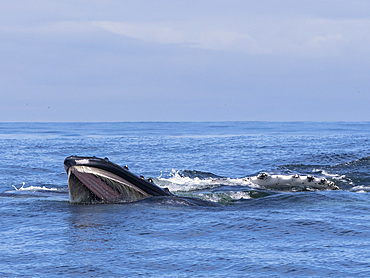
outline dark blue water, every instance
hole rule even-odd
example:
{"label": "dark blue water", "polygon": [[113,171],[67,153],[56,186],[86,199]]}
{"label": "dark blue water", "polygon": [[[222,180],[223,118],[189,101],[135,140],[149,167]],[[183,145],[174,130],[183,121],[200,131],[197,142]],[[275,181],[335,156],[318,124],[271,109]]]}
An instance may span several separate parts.
{"label": "dark blue water", "polygon": [[[257,122],[221,122],[217,123],[0,123],[1,158],[0,163],[0,276],[5,277],[73,277],[322,277],[370,277],[370,123],[319,123],[299,122],[279,123]],[[219,206],[198,206],[167,198],[155,198],[129,204],[109,204],[81,205],[68,203],[67,176],[63,167],[63,159],[70,155],[107,157],[115,163],[128,166],[132,172],[153,178],[155,183],[181,195],[198,197],[215,203]],[[340,187],[340,191],[276,191],[251,185],[242,178],[263,172],[274,174],[301,174],[327,178]]]}

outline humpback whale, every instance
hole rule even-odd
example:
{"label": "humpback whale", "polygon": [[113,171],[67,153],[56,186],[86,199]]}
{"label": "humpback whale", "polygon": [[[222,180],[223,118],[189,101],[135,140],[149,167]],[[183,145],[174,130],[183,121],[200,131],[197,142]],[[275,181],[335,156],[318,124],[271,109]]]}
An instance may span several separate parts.
{"label": "humpback whale", "polygon": [[150,180],[146,180],[132,173],[128,170],[127,166],[123,167],[111,162],[106,158],[71,156],[64,159],[64,167],[68,175],[69,198],[72,203],[86,203],[99,202],[108,203],[131,202],[137,201],[154,196],[175,196],[167,190],[163,189],[156,185]]}
{"label": "humpback whale", "polygon": [[[192,197],[183,197],[172,194],[168,189],[164,189],[158,186],[150,179],[147,180],[134,174],[129,171],[127,166],[122,167],[112,162],[107,158],[88,157],[78,156],[69,156],[64,161],[64,167],[68,175],[69,200],[73,203],[116,203],[133,202],[157,196],[169,197],[177,202],[184,202],[191,205],[209,205],[213,206],[217,204],[211,202]],[[289,190],[335,190],[339,189],[334,183],[324,178],[319,179],[311,176],[287,175],[270,175],[266,173],[260,173],[259,175],[251,177],[244,178],[253,184],[269,190],[276,190],[280,191]]]}

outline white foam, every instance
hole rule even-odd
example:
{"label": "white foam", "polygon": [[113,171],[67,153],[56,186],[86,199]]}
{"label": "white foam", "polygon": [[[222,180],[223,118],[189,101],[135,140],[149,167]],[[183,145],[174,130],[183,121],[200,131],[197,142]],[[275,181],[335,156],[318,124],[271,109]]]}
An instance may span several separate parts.
{"label": "white foam", "polygon": [[233,199],[234,200],[248,199],[252,199],[249,192],[238,191],[236,192],[230,192],[229,197]]}
{"label": "white foam", "polygon": [[249,192],[245,192],[241,191],[234,192],[230,191],[231,192],[219,193],[213,193],[199,194],[199,197],[208,201],[217,202],[221,202],[225,201],[227,202],[231,201],[240,200],[252,199],[250,196]]}
{"label": "white foam", "polygon": [[31,186],[25,187],[25,182],[23,182],[21,187],[19,188],[18,188],[14,185],[11,186],[17,191],[58,191],[58,189],[56,188],[48,188],[44,186]]}
{"label": "white foam", "polygon": [[324,176],[333,178],[334,179],[344,179],[345,177],[345,175],[331,174],[325,170],[321,169],[313,169],[312,172],[315,173],[320,173]]}
{"label": "white foam", "polygon": [[312,173],[313,172],[316,173],[320,173],[325,176],[328,177],[330,177],[332,180],[339,181],[347,183],[351,185],[353,185],[353,182],[349,179],[345,176],[347,175],[331,174],[326,171],[327,170],[317,169],[313,169]]}
{"label": "white foam", "polygon": [[194,178],[181,176],[180,171],[172,170],[169,178],[158,177],[158,181],[157,184],[162,187],[167,187],[171,191],[180,191],[185,192],[203,189],[219,187],[223,185],[243,185],[250,186],[253,184],[248,181],[244,179],[220,178],[207,178],[203,179],[196,177]]}
{"label": "white foam", "polygon": [[370,192],[370,186],[366,186],[360,185],[362,186],[356,186],[350,189],[351,192],[362,193],[366,193]]}

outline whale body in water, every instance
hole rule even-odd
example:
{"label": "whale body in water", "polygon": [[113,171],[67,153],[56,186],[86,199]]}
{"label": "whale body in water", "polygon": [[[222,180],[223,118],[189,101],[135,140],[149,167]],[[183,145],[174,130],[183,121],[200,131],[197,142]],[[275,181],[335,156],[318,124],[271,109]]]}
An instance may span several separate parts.
{"label": "whale body in water", "polygon": [[[189,204],[200,205],[209,205],[210,202],[191,197],[183,197],[172,194],[168,189],[164,189],[158,186],[150,179],[145,179],[130,172],[126,166],[122,167],[112,162],[107,158],[104,159],[95,157],[69,156],[64,161],[64,167],[68,175],[69,198],[72,203],[114,203],[133,202],[157,196],[169,197],[174,200],[178,201],[180,200]],[[246,177],[245,179],[261,188],[272,190],[283,190],[287,188],[304,190],[305,188],[309,188],[313,190],[333,190],[340,189],[334,183],[323,178],[319,179],[311,176],[287,175],[268,175],[265,172],[253,177]]]}

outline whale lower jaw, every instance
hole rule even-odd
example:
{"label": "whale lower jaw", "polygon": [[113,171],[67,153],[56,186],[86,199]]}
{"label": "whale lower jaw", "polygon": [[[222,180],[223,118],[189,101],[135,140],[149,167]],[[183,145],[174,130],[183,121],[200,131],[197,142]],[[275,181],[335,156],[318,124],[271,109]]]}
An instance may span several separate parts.
{"label": "whale lower jaw", "polygon": [[69,197],[71,202],[76,203],[110,203],[133,202],[141,200],[152,196],[124,179],[112,173],[95,167],[74,165],[68,169],[68,177]]}
{"label": "whale lower jaw", "polygon": [[305,190],[309,191],[314,190],[339,190],[339,187],[335,185],[332,181],[330,181],[325,178],[319,178],[311,176],[289,175],[270,175],[266,173],[260,173],[259,175],[251,177],[245,179],[249,181],[254,184],[266,189],[283,191],[287,190],[291,191],[292,190],[300,191]]}

